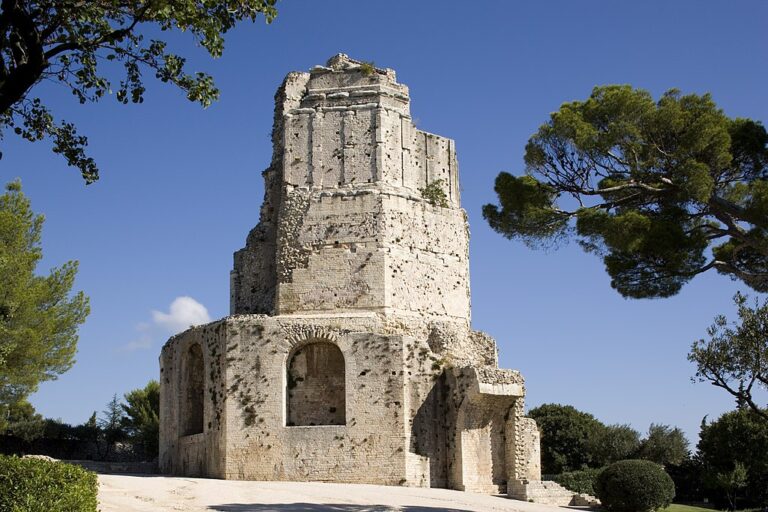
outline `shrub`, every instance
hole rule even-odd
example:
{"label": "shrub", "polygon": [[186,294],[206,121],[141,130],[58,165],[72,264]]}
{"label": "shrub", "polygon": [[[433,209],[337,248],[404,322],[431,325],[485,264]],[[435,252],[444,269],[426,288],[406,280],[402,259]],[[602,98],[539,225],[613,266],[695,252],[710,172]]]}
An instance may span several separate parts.
{"label": "shrub", "polygon": [[596,469],[588,469],[562,473],[553,477],[554,481],[572,491],[578,493],[585,493],[591,495],[595,495],[595,490],[594,486],[597,478],[604,468],[598,468]]}
{"label": "shrub", "polygon": [[375,64],[372,62],[362,62],[359,69],[364,76],[369,76],[373,75],[376,71]]}
{"label": "shrub", "polygon": [[97,512],[97,493],[98,487],[96,474],[74,465],[33,458],[20,458],[13,456],[0,456],[0,511],[49,512],[56,511],[79,512]]}
{"label": "shrub", "polygon": [[447,207],[449,206],[447,195],[443,189],[444,184],[446,183],[444,179],[440,178],[431,182],[423,188],[418,189],[424,199],[434,206]]}
{"label": "shrub", "polygon": [[612,464],[603,470],[597,478],[595,488],[596,494],[606,509],[615,512],[649,512],[667,507],[675,496],[675,489],[673,481],[660,465],[646,460],[624,460]]}

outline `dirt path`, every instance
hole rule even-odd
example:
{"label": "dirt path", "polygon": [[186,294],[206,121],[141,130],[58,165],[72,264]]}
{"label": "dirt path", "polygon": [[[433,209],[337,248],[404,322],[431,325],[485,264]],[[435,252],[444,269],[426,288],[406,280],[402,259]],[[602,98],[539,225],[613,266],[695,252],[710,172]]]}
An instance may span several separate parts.
{"label": "dirt path", "polygon": [[557,512],[566,509],[517,501],[504,498],[448,490],[366,485],[278,482],[252,482],[154,476],[99,475],[99,498],[101,512],[153,512],[157,511],[210,512],[309,512],[326,511],[349,512],[375,512],[394,511],[409,512],[466,511],[489,512]]}

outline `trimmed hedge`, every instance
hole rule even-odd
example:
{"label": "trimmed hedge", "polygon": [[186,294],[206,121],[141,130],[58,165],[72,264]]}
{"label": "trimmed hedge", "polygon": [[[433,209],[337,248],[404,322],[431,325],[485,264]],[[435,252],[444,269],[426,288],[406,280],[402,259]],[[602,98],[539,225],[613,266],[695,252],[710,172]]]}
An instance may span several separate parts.
{"label": "trimmed hedge", "polygon": [[558,475],[554,475],[551,479],[571,491],[578,493],[583,493],[591,495],[595,495],[595,483],[598,476],[603,470],[603,468],[592,468],[582,470],[562,473]]}
{"label": "trimmed hedge", "polygon": [[645,460],[623,460],[610,465],[601,472],[596,481],[595,487],[596,495],[606,509],[615,512],[650,512],[667,507],[675,496],[675,487],[671,478],[659,464]]}
{"label": "trimmed hedge", "polygon": [[98,504],[97,495],[98,486],[96,474],[74,465],[33,458],[21,458],[13,456],[0,456],[0,512],[96,512]]}

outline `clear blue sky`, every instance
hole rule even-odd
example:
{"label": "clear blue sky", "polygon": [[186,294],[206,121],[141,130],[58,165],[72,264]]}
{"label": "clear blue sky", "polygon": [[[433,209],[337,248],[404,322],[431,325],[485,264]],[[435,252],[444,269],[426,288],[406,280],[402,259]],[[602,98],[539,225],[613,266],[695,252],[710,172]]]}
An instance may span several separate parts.
{"label": "clear blue sky", "polygon": [[629,83],[658,95],[669,88],[711,95],[727,113],[768,122],[767,1],[690,1],[384,2],[283,0],[274,25],[243,25],[228,36],[225,56],[214,62],[183,36],[173,41],[189,56],[193,68],[213,73],[222,92],[221,100],[206,111],[186,101],[180,92],[149,77],[145,104],[124,106],[109,98],[96,105],[79,106],[71,95],[48,85],[38,90],[59,116],[75,122],[90,139],[91,152],[102,167],[102,179],[87,188],[76,173],[50,152],[47,143],[25,144],[9,134],[3,144],[0,177],[5,182],[19,175],[35,209],[46,214],[43,270],[72,258],[81,261],[77,287],[91,296],[92,313],[82,329],[76,366],[58,380],[43,384],[31,401],[42,414],[78,424],[110,399],[158,377],[158,354],[173,320],[151,312],[167,312],[174,298],[187,295],[205,306],[213,319],[226,315],[232,252],[243,246],[248,230],[257,223],[263,192],[261,172],[269,163],[273,94],[287,71],[306,70],[339,52],[397,70],[399,80],[411,87],[412,113],[420,128],[457,140],[464,205],[470,218],[473,324],[497,338],[503,367],[520,369],[527,378],[528,406],[549,402],[571,404],[609,423],[629,423],[644,432],[651,422],[679,425],[695,443],[702,416],[714,417],[734,406],[730,397],[710,385],[690,383],[694,369],[685,359],[692,340],[701,337],[717,312],[732,313],[731,298],[740,285],[715,274],[699,277],[674,298],[648,301],[625,300],[612,290],[598,258],[583,254],[575,243],[550,253],[532,251],[491,231],[481,218],[481,205],[494,201],[493,180],[499,171],[522,172],[522,151],[528,138],[563,101],[586,98],[595,84]]}

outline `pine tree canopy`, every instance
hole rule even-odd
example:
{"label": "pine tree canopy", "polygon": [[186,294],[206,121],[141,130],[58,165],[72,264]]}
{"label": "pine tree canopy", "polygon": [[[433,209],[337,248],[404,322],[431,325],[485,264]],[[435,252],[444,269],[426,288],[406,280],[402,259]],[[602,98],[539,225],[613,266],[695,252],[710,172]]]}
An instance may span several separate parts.
{"label": "pine tree canopy", "polygon": [[601,256],[614,288],[626,298],[671,297],[696,275],[712,269],[741,281],[757,291],[768,293],[768,133],[759,121],[727,117],[708,95],[684,94],[671,89],[656,102],[648,92],[625,85],[595,87],[588,100],[564,103],[528,141],[525,153],[526,174],[518,177],[502,171],[494,182],[499,204],[483,206],[483,215],[492,228],[509,239],[519,239],[534,248],[573,238],[586,250]]}
{"label": "pine tree canopy", "polygon": [[40,242],[44,216],[32,212],[29,199],[22,193],[20,181],[8,184],[5,193],[0,196],[0,406],[16,403],[37,389],[40,382],[54,379],[73,365],[78,337],[77,330],[89,313],[89,299],[81,292],[70,294],[77,271],[77,262],[71,261],[52,269],[46,277],[35,274],[36,267],[42,256]]}

